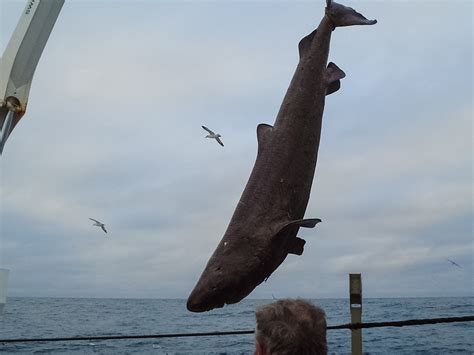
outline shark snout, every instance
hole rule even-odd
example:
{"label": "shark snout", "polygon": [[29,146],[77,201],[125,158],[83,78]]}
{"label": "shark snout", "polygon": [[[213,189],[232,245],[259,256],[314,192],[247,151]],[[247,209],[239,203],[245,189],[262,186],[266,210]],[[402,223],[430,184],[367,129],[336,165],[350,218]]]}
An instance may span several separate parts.
{"label": "shark snout", "polygon": [[189,311],[194,312],[202,312],[206,311],[206,308],[205,308],[203,303],[195,298],[196,297],[190,297],[187,302],[186,306]]}
{"label": "shark snout", "polygon": [[187,309],[192,312],[203,312],[208,311],[215,308],[219,308],[223,307],[225,303],[223,299],[220,299],[219,295],[216,288],[212,287],[205,289],[200,287],[196,287],[191,294],[188,299],[187,304]]}
{"label": "shark snout", "polygon": [[203,312],[208,311],[212,309],[213,308],[209,307],[207,303],[193,298],[189,298],[187,302],[187,309],[192,312]]}
{"label": "shark snout", "polygon": [[211,310],[215,308],[222,308],[225,304],[234,303],[242,298],[240,294],[243,287],[241,280],[244,280],[236,276],[241,273],[237,272],[232,273],[220,264],[215,265],[208,266],[190,295],[187,302],[187,310],[194,312],[203,312]]}

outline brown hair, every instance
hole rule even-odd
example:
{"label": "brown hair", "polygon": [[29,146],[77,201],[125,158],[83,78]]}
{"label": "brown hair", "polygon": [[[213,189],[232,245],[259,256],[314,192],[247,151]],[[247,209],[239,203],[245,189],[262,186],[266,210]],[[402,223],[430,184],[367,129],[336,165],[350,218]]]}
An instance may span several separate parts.
{"label": "brown hair", "polygon": [[256,336],[257,341],[263,346],[268,354],[277,355],[323,355],[327,354],[326,333],[326,325],[325,314],[323,310],[302,299],[283,299],[273,303],[259,307],[256,312],[256,319],[257,323]]}

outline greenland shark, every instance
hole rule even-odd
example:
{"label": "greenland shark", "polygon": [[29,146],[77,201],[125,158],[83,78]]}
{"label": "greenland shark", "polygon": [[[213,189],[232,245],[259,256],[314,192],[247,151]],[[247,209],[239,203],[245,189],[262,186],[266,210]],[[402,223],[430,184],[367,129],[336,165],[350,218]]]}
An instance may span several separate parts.
{"label": "greenland shark", "polygon": [[333,63],[327,64],[331,34],[338,27],[357,25],[374,25],[377,20],[369,20],[351,8],[327,0],[325,13],[317,29],[299,41],[299,62],[273,126],[261,123],[257,128],[258,150],[255,165],[225,234],[207,264],[197,284],[188,298],[187,309],[193,312],[203,312],[241,301],[273,273],[289,254],[302,255],[305,241],[297,236],[299,228],[312,228],[322,220],[315,218],[303,219],[308,202],[316,165],[320,138],[325,96],[336,92],[340,87],[340,81],[346,74]]}

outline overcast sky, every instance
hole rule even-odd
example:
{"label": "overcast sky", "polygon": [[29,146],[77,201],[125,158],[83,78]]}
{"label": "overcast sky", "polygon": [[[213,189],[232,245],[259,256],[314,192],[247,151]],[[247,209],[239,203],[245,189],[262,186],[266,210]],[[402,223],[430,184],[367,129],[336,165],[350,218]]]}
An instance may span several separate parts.
{"label": "overcast sky", "polygon": [[[11,268],[9,296],[28,296],[187,298],[225,231],[254,164],[257,149],[256,126],[260,123],[273,123],[298,61],[297,42],[316,27],[324,11],[324,1],[66,1],[40,60],[31,89],[28,110],[7,141],[1,161],[1,266]],[[332,38],[330,59],[346,72],[339,91],[327,98],[317,167],[306,218],[322,218],[317,228],[299,231],[307,242],[302,256],[291,255],[250,297],[348,297],[348,272],[362,272],[364,297],[445,296],[473,296],[472,178],[473,56],[472,1],[348,1],[343,2],[379,23],[374,26],[337,28]],[[27,1],[1,0],[1,47],[2,53]],[[203,124],[222,134],[225,148],[204,137]],[[87,218],[102,220],[110,232],[106,235]],[[446,258],[456,261],[463,269],[451,265]]]}

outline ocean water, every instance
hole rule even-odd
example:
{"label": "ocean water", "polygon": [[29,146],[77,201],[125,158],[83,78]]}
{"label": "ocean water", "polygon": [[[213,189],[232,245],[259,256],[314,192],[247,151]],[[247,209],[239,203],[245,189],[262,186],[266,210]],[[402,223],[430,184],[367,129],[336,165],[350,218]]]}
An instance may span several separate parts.
{"label": "ocean water", "polygon": [[[187,312],[184,299],[84,299],[62,298],[9,298],[3,313],[0,317],[0,338],[66,337],[79,336],[125,335],[242,330],[254,329],[255,324],[254,313],[256,307],[272,300],[245,300],[238,304],[209,312],[198,314]],[[0,354],[125,354],[252,354],[254,347],[254,335],[230,335],[225,336],[154,339],[26,343],[16,344],[0,343]],[[474,354],[474,323],[465,322],[395,328],[375,328],[363,330],[364,354]],[[462,298],[423,298],[365,299],[363,307],[363,321],[368,322],[402,320],[407,319],[464,316],[474,314],[474,297]],[[325,310],[328,325],[336,325],[350,322],[348,299],[322,299],[311,301]],[[350,354],[350,330],[328,330],[329,354]]]}

